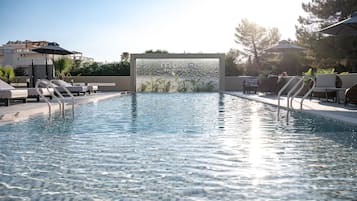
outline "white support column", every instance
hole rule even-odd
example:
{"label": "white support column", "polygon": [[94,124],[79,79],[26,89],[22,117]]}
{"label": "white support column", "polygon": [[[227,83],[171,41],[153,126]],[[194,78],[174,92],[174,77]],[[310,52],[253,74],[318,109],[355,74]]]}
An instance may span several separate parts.
{"label": "white support column", "polygon": [[131,55],[130,58],[130,72],[131,80],[130,89],[132,92],[136,92],[136,57],[135,55]]}
{"label": "white support column", "polygon": [[225,55],[223,55],[219,57],[219,92],[221,93],[225,91]]}

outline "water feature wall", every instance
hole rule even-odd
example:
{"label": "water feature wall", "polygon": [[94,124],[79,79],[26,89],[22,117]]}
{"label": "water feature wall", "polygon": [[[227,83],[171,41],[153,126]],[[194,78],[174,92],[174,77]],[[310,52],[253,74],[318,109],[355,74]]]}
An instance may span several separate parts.
{"label": "water feature wall", "polygon": [[200,91],[205,92],[218,91],[219,87],[219,59],[210,58],[200,59],[193,58],[195,59],[136,59],[136,91],[141,92],[198,92]]}

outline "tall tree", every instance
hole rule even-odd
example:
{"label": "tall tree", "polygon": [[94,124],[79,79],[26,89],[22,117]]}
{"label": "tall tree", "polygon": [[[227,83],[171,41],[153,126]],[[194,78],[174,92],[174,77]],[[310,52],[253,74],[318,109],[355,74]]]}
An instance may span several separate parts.
{"label": "tall tree", "polygon": [[357,55],[357,38],[352,36],[326,36],[324,37],[317,31],[327,26],[342,20],[348,18],[353,11],[357,10],[357,0],[311,0],[310,2],[302,3],[303,10],[308,14],[304,17],[300,16],[298,20],[299,24],[296,27],[296,36],[299,43],[310,48],[309,56],[313,57],[314,65],[321,67],[325,67],[334,66],[342,64],[346,66],[350,66],[356,63],[355,59]]}
{"label": "tall tree", "polygon": [[162,54],[166,54],[169,52],[166,50],[162,50],[158,49],[155,51],[151,49],[150,50],[146,50],[145,53],[153,53]]}
{"label": "tall tree", "polygon": [[225,54],[225,75],[228,76],[234,76],[241,75],[244,73],[244,69],[242,65],[241,59],[242,53],[238,50],[234,49],[230,49],[230,51]]}
{"label": "tall tree", "polygon": [[243,47],[244,50],[247,55],[253,57],[253,64],[257,65],[258,71],[262,66],[261,57],[263,50],[274,44],[278,42],[280,38],[280,34],[278,29],[276,28],[267,29],[253,22],[251,22],[247,19],[242,19],[240,23],[236,28],[235,38],[235,42]]}
{"label": "tall tree", "polygon": [[123,52],[121,55],[121,62],[128,62],[129,60],[130,55],[129,52]]}

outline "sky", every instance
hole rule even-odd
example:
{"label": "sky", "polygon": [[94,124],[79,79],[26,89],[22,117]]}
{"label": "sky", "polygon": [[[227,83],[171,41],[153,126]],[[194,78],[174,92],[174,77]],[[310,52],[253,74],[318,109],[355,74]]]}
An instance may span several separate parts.
{"label": "sky", "polygon": [[300,15],[304,15],[301,5],[304,0],[161,0],[32,0],[0,0],[0,44],[4,44],[10,40],[42,40],[58,42],[63,48],[82,52],[84,56],[92,57],[97,61],[108,62],[119,61],[122,52],[141,53],[151,49],[159,49],[166,50],[172,53],[224,53],[239,46],[234,42],[235,29],[243,17],[265,27],[277,27],[282,35],[281,39],[295,39],[295,26]]}

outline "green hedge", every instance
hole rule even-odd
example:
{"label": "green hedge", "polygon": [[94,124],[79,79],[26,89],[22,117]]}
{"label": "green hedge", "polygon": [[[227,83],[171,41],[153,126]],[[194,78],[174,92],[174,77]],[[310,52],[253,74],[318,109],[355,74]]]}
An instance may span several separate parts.
{"label": "green hedge", "polygon": [[128,62],[122,61],[124,62],[105,64],[99,64],[95,62],[95,63],[84,65],[80,67],[74,68],[69,72],[73,76],[81,76],[79,75],[86,76],[129,76],[130,74],[130,63]]}

